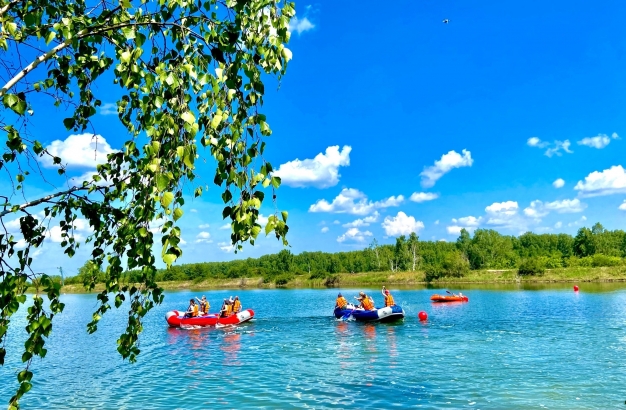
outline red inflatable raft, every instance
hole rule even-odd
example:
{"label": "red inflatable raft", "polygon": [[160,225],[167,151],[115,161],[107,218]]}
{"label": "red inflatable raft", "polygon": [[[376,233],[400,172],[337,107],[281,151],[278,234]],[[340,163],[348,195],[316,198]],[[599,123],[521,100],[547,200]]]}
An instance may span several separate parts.
{"label": "red inflatable raft", "polygon": [[184,317],[185,312],[177,311],[176,310],[167,312],[165,316],[167,322],[170,327],[183,327],[200,326],[198,327],[214,326],[218,324],[223,325],[236,325],[248,321],[254,317],[254,311],[250,309],[247,309],[227,317],[220,317],[216,314],[208,314],[195,317]]}
{"label": "red inflatable raft", "polygon": [[432,296],[431,296],[430,300],[434,302],[468,302],[469,300],[467,296],[449,295],[440,295],[436,294]]}

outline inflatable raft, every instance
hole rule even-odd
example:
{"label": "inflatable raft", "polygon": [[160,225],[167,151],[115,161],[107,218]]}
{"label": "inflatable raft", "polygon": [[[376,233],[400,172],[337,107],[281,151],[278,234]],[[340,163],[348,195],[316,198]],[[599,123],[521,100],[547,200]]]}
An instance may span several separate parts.
{"label": "inflatable raft", "polygon": [[184,317],[185,312],[177,311],[176,310],[167,312],[165,316],[167,322],[169,326],[174,327],[197,326],[202,327],[219,325],[236,325],[251,320],[254,316],[254,310],[248,309],[227,317],[221,317],[217,314],[208,314],[195,317]]}
{"label": "inflatable raft", "polygon": [[431,296],[430,300],[434,302],[468,302],[469,300],[467,296],[449,295],[440,295],[436,294],[432,296]]}
{"label": "inflatable raft", "polygon": [[351,316],[358,321],[370,322],[372,321],[389,322],[399,320],[404,318],[405,314],[404,310],[400,306],[396,305],[389,307],[378,308],[374,310],[368,311],[350,304],[344,309],[339,308],[335,308],[334,315],[337,319],[347,318]]}

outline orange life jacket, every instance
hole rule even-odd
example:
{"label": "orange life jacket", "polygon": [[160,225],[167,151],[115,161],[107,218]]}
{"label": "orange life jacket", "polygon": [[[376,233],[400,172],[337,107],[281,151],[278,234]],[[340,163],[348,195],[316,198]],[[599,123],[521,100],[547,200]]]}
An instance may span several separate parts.
{"label": "orange life jacket", "polygon": [[336,301],[336,306],[342,309],[348,304],[347,300],[342,296],[343,297],[338,297]]}
{"label": "orange life jacket", "polygon": [[198,316],[198,305],[196,304],[194,304],[193,307],[192,317],[194,317]]}
{"label": "orange life jacket", "polygon": [[385,295],[385,307],[389,307],[394,305],[396,303],[391,295],[392,294],[389,294]]}
{"label": "orange life jacket", "polygon": [[238,313],[241,309],[241,304],[240,300],[235,300],[233,306],[233,313]]}
{"label": "orange life jacket", "polygon": [[200,303],[200,310],[203,312],[201,313],[207,314],[209,310],[210,306],[209,301],[208,303],[208,299],[207,301],[203,302]]}
{"label": "orange life jacket", "polygon": [[223,317],[227,317],[231,315],[232,311],[232,305],[228,304],[225,304],[223,312]]}
{"label": "orange life jacket", "polygon": [[374,310],[374,305],[370,298],[368,297],[364,297],[361,302],[362,306],[365,310]]}

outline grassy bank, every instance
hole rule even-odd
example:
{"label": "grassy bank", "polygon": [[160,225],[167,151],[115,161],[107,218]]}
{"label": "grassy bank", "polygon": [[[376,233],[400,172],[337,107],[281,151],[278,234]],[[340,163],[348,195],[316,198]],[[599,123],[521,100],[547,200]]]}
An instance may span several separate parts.
{"label": "grassy bank", "polygon": [[[430,282],[431,285],[470,284],[527,283],[586,282],[617,282],[626,281],[626,266],[617,267],[574,267],[546,270],[543,275],[519,276],[516,270],[485,270],[471,271],[462,277],[454,278],[447,278]],[[332,276],[332,280],[324,279],[310,279],[305,275],[296,276],[281,287],[288,288],[303,288],[332,286],[369,286],[390,285],[407,286],[428,284],[424,272],[371,272],[369,273],[345,273]],[[200,281],[171,281],[158,283],[166,290],[234,289],[257,288],[276,288],[276,284],[272,282],[266,282],[260,277],[231,279],[207,279]],[[81,285],[67,285],[62,288],[62,293],[87,293]],[[104,288],[101,284],[96,286],[94,291],[99,292]]]}

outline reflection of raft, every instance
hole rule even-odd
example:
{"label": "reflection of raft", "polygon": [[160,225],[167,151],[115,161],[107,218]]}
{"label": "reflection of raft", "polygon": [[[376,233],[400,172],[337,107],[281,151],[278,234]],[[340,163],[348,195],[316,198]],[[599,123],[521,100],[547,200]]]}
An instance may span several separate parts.
{"label": "reflection of raft", "polygon": [[467,296],[447,295],[440,295],[436,294],[432,296],[431,296],[430,300],[434,302],[468,302],[469,300]]}
{"label": "reflection of raft", "polygon": [[362,309],[357,309],[352,305],[348,305],[345,309],[335,308],[334,315],[337,319],[344,318],[351,316],[358,321],[372,321],[389,322],[405,318],[404,317],[404,311],[400,306],[396,305],[389,307],[378,308],[374,310],[369,311]]}
{"label": "reflection of raft", "polygon": [[225,325],[236,325],[247,321],[253,318],[254,314],[253,310],[247,309],[230,316],[221,318],[216,314],[201,315],[196,317],[184,317],[185,312],[177,311],[176,310],[167,312],[165,316],[168,324],[172,327],[197,326],[203,327],[208,326],[215,326],[216,324]]}

